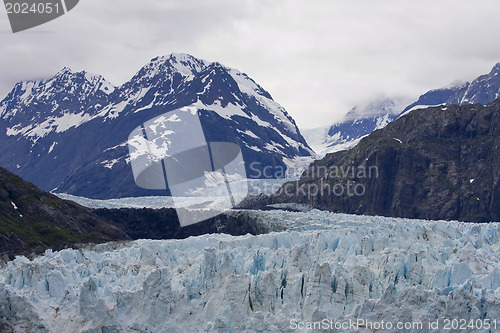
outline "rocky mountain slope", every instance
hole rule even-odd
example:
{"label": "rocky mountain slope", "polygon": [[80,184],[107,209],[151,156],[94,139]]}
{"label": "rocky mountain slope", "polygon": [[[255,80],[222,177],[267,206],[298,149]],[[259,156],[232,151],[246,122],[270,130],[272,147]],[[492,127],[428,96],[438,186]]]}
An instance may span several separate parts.
{"label": "rocky mountain slope", "polygon": [[125,240],[130,239],[127,234],[96,215],[88,209],[69,201],[63,200],[55,196],[40,190],[30,183],[24,181],[19,177],[0,167],[0,256],[11,257],[16,254],[40,253],[50,248],[55,250],[84,243],[100,243],[115,240]]}
{"label": "rocky mountain slope", "polygon": [[500,98],[486,106],[480,104],[459,106],[435,107],[411,112],[365,138],[354,149],[331,154],[313,163],[298,181],[285,184],[280,191],[266,202],[298,202],[337,212],[428,219],[442,219],[483,222],[500,220]]}
{"label": "rocky mountain slope", "polygon": [[[144,190],[136,186],[133,178],[127,144],[128,137],[133,130],[145,122],[173,110],[188,106],[198,109],[202,126],[207,140],[237,143],[241,148],[244,159],[247,163],[247,174],[251,179],[260,174],[253,169],[284,170],[288,162],[298,157],[311,156],[312,152],[305,141],[292,118],[265,90],[245,74],[215,62],[207,62],[185,54],[174,54],[153,59],[130,80],[117,88],[100,76],[82,72],[75,73],[66,68],[49,80],[18,83],[0,105],[0,164],[45,190],[61,192],[92,198],[113,198],[129,196],[166,195],[165,191]],[[256,162],[251,170],[248,166]]]}

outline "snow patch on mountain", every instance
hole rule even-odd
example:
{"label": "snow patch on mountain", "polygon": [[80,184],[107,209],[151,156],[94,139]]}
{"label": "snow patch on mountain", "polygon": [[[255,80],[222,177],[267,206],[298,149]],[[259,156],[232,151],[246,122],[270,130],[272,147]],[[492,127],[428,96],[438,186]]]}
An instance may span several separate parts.
{"label": "snow patch on mountain", "polygon": [[53,142],[51,146],[50,146],[47,154],[50,154],[53,150],[57,144],[57,142]]}
{"label": "snow patch on mountain", "polygon": [[[290,321],[315,322],[325,319],[341,322],[360,319],[379,322],[423,322],[458,318],[469,319],[499,319],[498,300],[500,296],[500,227],[499,223],[477,224],[437,221],[425,221],[337,214],[313,210],[305,214],[280,211],[251,212],[255,217],[289,230],[258,236],[205,235],[182,240],[160,241],[143,240],[126,243],[110,243],[82,250],[49,251],[31,261],[21,256],[0,270],[0,307],[2,323],[19,331],[48,332],[166,332],[295,332]],[[412,332],[428,332],[426,325]],[[474,329],[467,332],[488,332],[488,329]],[[375,331],[360,328],[351,332]]]}
{"label": "snow patch on mountain", "polygon": [[46,120],[36,125],[29,125],[21,129],[19,124],[11,128],[7,128],[6,134],[9,136],[16,136],[20,134],[26,137],[30,137],[34,143],[40,138],[47,136],[50,132],[60,133],[64,132],[74,127],[77,127],[91,120],[92,118],[89,114],[82,111],[81,113],[76,114],[66,113],[59,117],[50,117]]}
{"label": "snow patch on mountain", "polygon": [[391,121],[392,123],[392,117],[388,114],[386,114],[380,117],[376,120],[375,129],[381,129],[388,125]]}
{"label": "snow patch on mountain", "polygon": [[210,105],[206,105],[199,100],[194,106],[201,110],[207,110],[212,111],[216,113],[223,118],[230,119],[234,116],[249,117],[242,109],[242,105],[236,105],[232,103],[228,103],[226,106],[222,106],[220,101],[214,101],[214,103]]}
{"label": "snow patch on mountain", "polygon": [[237,130],[239,133],[242,133],[248,136],[253,138],[258,139],[258,136],[256,135],[252,132],[248,130],[245,131]]}
{"label": "snow patch on mountain", "polygon": [[436,106],[442,106],[444,109],[444,104],[440,104],[442,105],[418,105],[414,106],[406,111],[405,111],[398,116],[398,118],[403,116],[415,110],[419,109],[423,109]]}

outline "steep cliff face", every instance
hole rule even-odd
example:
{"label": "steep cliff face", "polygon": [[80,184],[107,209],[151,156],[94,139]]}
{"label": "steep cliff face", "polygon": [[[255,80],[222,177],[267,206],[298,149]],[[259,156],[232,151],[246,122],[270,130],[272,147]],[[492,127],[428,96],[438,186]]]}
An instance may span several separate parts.
{"label": "steep cliff face", "polygon": [[70,201],[63,200],[49,193],[43,192],[30,183],[24,181],[19,177],[0,167],[0,255],[12,256],[17,254],[38,253],[50,249],[60,249],[70,246],[74,246],[80,243],[100,243],[115,240],[125,240],[130,239],[124,232],[109,224],[86,208]]}
{"label": "steep cliff face", "polygon": [[481,222],[500,220],[500,99],[486,106],[475,105],[436,107],[411,112],[381,130],[375,131],[353,149],[327,155],[324,159],[314,162],[297,182],[288,183],[267,202],[298,202],[337,212],[412,218],[459,220]]}

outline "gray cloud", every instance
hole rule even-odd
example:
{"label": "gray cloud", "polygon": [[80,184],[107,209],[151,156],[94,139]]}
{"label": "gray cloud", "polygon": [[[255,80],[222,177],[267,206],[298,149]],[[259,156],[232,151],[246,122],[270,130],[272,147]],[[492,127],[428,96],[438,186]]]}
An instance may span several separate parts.
{"label": "gray cloud", "polygon": [[0,25],[0,39],[2,46],[0,57],[0,95],[5,96],[15,83],[21,80],[50,77],[64,66],[101,74],[117,85],[128,79],[143,65],[155,56],[175,52],[186,52],[207,60],[217,61],[245,72],[266,88],[292,115],[302,127],[322,126],[337,120],[353,106],[381,96],[402,96],[416,97],[427,90],[445,85],[457,80],[469,80],[488,71],[500,58],[500,45],[495,40],[500,33],[497,15],[500,10],[500,2],[493,0],[470,1],[466,0],[379,0],[314,0],[310,1],[286,0],[215,0],[211,1],[137,0],[82,0],[73,11],[59,19],[34,29],[17,34],[10,33],[7,21]]}

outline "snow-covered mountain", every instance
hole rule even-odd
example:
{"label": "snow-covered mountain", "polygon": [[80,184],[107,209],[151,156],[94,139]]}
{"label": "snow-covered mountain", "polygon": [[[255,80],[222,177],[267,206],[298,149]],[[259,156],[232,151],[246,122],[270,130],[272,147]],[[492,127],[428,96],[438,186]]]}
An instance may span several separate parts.
{"label": "snow-covered mountain", "polygon": [[479,103],[485,105],[490,103],[499,97],[500,97],[500,63],[497,63],[492,69],[489,74],[482,75],[471,82],[469,82],[458,84],[454,84],[444,88],[432,90],[420,96],[416,102],[408,106],[403,110],[402,115],[413,110],[433,106],[446,105],[446,106],[454,104],[456,105],[473,104]]}
{"label": "snow-covered mountain", "polygon": [[129,134],[144,122],[170,111],[188,106],[195,107],[199,110],[201,122],[208,141],[234,142],[240,145],[246,163],[258,162],[247,173],[250,178],[260,175],[254,169],[270,168],[279,171],[286,168],[288,163],[299,157],[311,156],[311,151],[292,118],[265,90],[245,74],[217,63],[200,60],[186,54],[173,54],[168,56],[154,58],[129,81],[118,87],[112,85],[100,76],[82,72],[73,72],[66,67],[51,79],[18,83],[0,104],[0,164],[44,189],[97,198],[167,194],[138,188],[134,183],[128,154],[127,141]]}
{"label": "snow-covered mountain", "polygon": [[351,148],[357,144],[361,138],[376,130],[384,127],[395,119],[409,102],[407,99],[399,97],[390,99],[387,98],[372,102],[366,105],[355,107],[348,112],[340,122],[330,126],[322,128],[303,130],[302,132],[310,146],[322,158],[326,153],[330,153]]}
{"label": "snow-covered mountain", "polygon": [[459,105],[479,103],[485,105],[490,103],[500,96],[500,62],[492,68],[491,73],[480,76],[471,82],[453,84],[444,88],[432,90],[420,96],[416,102],[409,104],[410,100],[401,97],[392,99],[385,99],[373,102],[365,106],[352,108],[342,121],[329,127],[309,130],[303,130],[304,137],[316,153],[321,156],[330,153],[351,148],[357,144],[361,138],[376,130],[384,127],[389,123],[401,116],[413,110],[442,105]]}
{"label": "snow-covered mountain", "polygon": [[[500,223],[478,224],[413,220],[335,214],[314,210],[307,213],[297,213],[280,211],[250,212],[266,222],[287,226],[288,230],[259,236],[208,235],[173,241],[142,240],[128,243],[100,245],[84,250],[47,251],[45,255],[31,260],[19,257],[0,270],[0,327],[13,332],[55,332],[244,332],[248,333],[277,332],[428,332],[443,331],[446,324],[452,327],[452,320],[465,320],[468,325],[462,332],[494,332],[500,316],[499,298],[500,292]],[[325,321],[329,326],[324,330],[305,328]],[[382,321],[392,329],[369,329],[369,325],[379,325]],[[437,322],[440,329],[429,329],[429,322]],[[397,328],[398,323],[409,325],[410,329]],[[360,323],[353,327],[350,322]]]}

